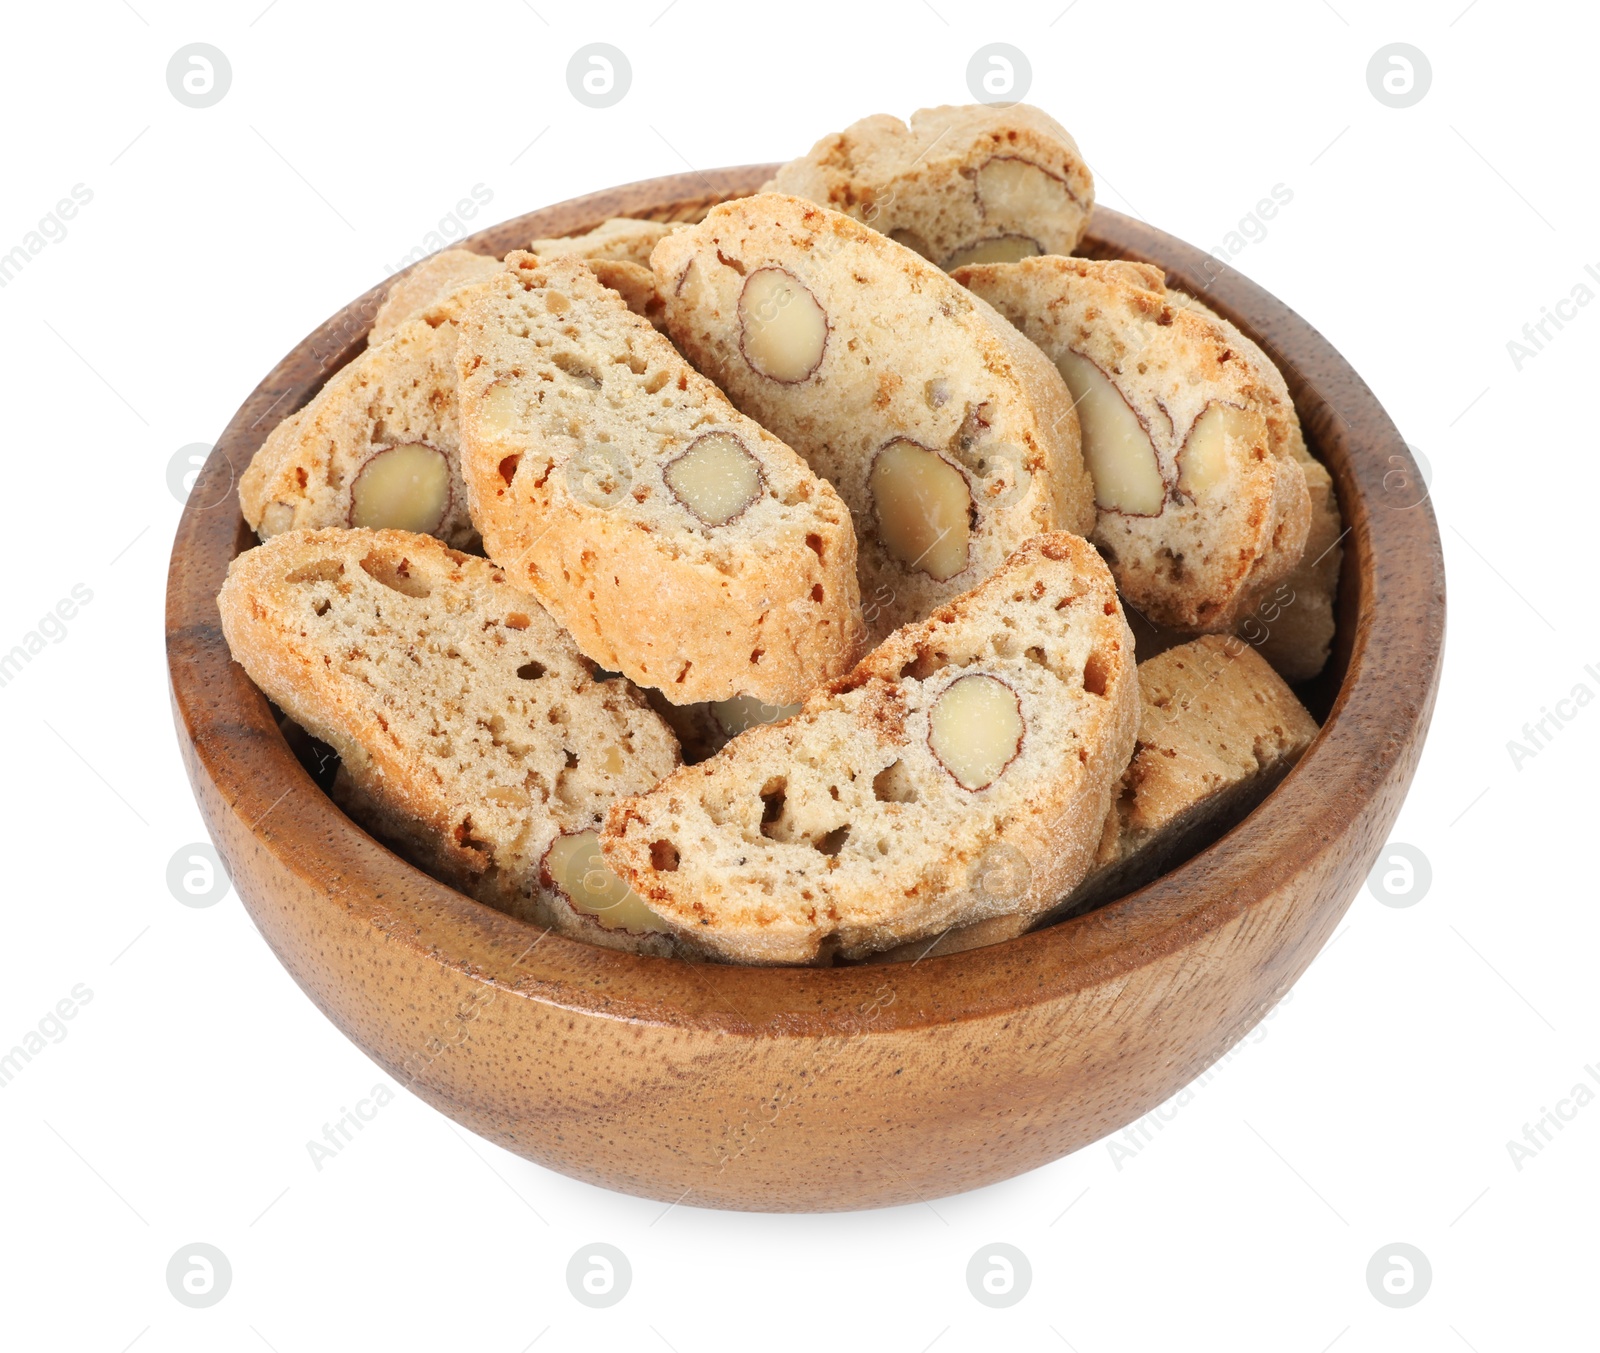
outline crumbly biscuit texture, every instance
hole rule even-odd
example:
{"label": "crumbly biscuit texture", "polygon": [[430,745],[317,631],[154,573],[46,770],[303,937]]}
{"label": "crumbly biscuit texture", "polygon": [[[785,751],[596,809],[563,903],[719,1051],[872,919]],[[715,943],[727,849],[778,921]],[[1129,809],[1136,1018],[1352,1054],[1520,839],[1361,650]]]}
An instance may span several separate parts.
{"label": "crumbly biscuit texture", "polygon": [[542,259],[514,252],[505,274],[480,292],[462,323],[459,362],[464,471],[471,514],[490,556],[541,599],[591,659],[682,705],[747,695],[778,704],[798,701],[815,686],[848,670],[863,645],[850,514],[836,493],[778,438],[742,414],[578,258]]}
{"label": "crumbly biscuit texture", "polygon": [[264,541],[284,531],[344,526],[405,529],[433,535],[455,548],[474,549],[479,538],[470,518],[461,469],[456,377],[457,321],[471,285],[430,302],[421,316],[404,321],[386,340],[371,346],[333,376],[306,406],[281,422],[269,434],[240,479],[239,496],[244,518]]}
{"label": "crumbly biscuit texture", "polygon": [[620,295],[630,311],[646,319],[656,328],[664,332],[665,302],[659,291],[655,276],[648,266],[626,261],[595,259],[587,261],[589,267],[602,284]]}
{"label": "crumbly biscuit texture", "polygon": [[651,253],[657,242],[676,228],[673,224],[630,218],[611,218],[585,233],[573,236],[537,239],[530,243],[527,251],[543,258],[572,257],[587,261],[600,260],[626,262],[648,267]]}
{"label": "crumbly biscuit texture", "polygon": [[1098,514],[1094,535],[1131,606],[1156,622],[1189,632],[1229,632],[1302,561],[1311,518],[1302,437],[1279,372],[1231,327],[1180,293],[1167,290],[1162,271],[1150,265],[1052,257],[958,269],[955,277],[1002,312],[1056,362],[1077,400],[1085,457],[1094,480]]}
{"label": "crumbly biscuit texture", "polygon": [[1040,918],[998,918],[949,932],[934,941],[902,946],[878,957],[893,962],[958,952],[1011,938],[1029,928],[1092,909],[1149,883],[1244,818],[1298,761],[1318,732],[1318,725],[1281,678],[1255,650],[1232,636],[1202,636],[1139,663],[1140,711],[1137,745],[1107,818],[1092,868],[1078,886]]}
{"label": "crumbly biscuit texture", "polygon": [[[1141,709],[1138,743],[1115,805],[1116,832],[1108,835],[1093,872],[1073,900],[1079,904],[1107,899],[1156,877],[1179,858],[1173,847],[1194,847],[1196,829],[1213,836],[1240,819],[1295,764],[1317,734],[1319,726],[1282,679],[1255,649],[1234,636],[1204,636],[1166,651],[1139,666]],[[1138,856],[1137,882],[1127,866]]]}
{"label": "crumbly biscuit texture", "polygon": [[1094,201],[1093,179],[1073,139],[1058,123],[1036,108],[1017,103],[1006,107],[983,105],[949,106],[919,110],[905,123],[890,115],[874,115],[820,140],[808,154],[785,165],[764,189],[801,197],[852,216],[943,267],[1045,254],[1069,254],[1083,236]]}
{"label": "crumbly biscuit texture", "polygon": [[849,217],[779,193],[720,204],[702,222],[664,238],[651,258],[666,304],[666,329],[676,345],[746,413],[782,437],[836,488],[853,513],[858,541],[862,600],[875,639],[974,587],[1031,535],[1058,528],[1088,533],[1094,522],[1092,487],[1079,454],[1077,422],[1064,381],[1046,358],[986,305],[929,264]]}
{"label": "crumbly biscuit texture", "polygon": [[458,553],[429,537],[394,531],[333,529],[283,534],[235,559],[217,601],[230,650],[258,687],[304,729],[333,747],[342,759],[334,794],[363,825],[444,882],[503,910],[580,934],[586,918],[563,918],[539,880],[546,855],[563,838],[595,830],[612,801],[652,786],[679,765],[677,743],[637,690],[621,678],[600,681],[556,621],[488,561]]}
{"label": "crumbly biscuit texture", "polygon": [[392,284],[374,318],[368,337],[369,344],[374,345],[386,341],[404,324],[418,317],[463,287],[487,280],[503,267],[497,259],[468,250],[456,249],[437,252],[413,267]]}
{"label": "crumbly biscuit texture", "polygon": [[[1336,627],[1335,605],[1343,555],[1344,524],[1329,470],[1307,449],[1287,385],[1275,360],[1240,329],[1193,297],[1186,297],[1188,303],[1211,317],[1239,350],[1247,354],[1263,380],[1273,391],[1267,414],[1275,441],[1289,447],[1305,477],[1310,503],[1310,523],[1301,560],[1282,582],[1267,591],[1233,632],[1255,646],[1280,675],[1292,683],[1316,677],[1326,665]],[[1145,642],[1135,626],[1142,655]]]}
{"label": "crumbly biscuit texture", "polygon": [[994,915],[1039,913],[1076,884],[1091,864],[1116,783],[1132,752],[1138,705],[1130,639],[1109,574],[1088,542],[1064,532],[1033,538],[979,587],[893,635],[850,674],[812,696],[798,716],[750,728],[701,765],[686,767],[649,792],[614,805],[600,838],[606,860],[652,909],[708,951],[729,960],[757,963],[818,962],[834,954],[855,957]]}

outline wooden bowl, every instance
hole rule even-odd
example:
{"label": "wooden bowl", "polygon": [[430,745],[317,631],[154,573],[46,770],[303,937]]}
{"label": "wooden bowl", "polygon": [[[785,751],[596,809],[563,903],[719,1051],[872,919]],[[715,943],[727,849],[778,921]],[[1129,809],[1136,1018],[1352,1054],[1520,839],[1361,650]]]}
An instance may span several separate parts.
{"label": "wooden bowl", "polygon": [[[1444,578],[1438,530],[1403,441],[1363,381],[1312,328],[1271,296],[1188,245],[1098,207],[1083,252],[1152,261],[1242,327],[1280,361],[1311,444],[1331,470],[1347,523],[1338,644],[1328,671],[1303,694],[1326,726],[1297,768],[1240,827],[1150,886],[1088,915],[991,947],[914,964],[797,970],[712,966],[624,955],[543,933],[449,890],[381,847],[336,808],[294,756],[263,697],[228,656],[214,600],[231,558],[252,545],[233,487],[266,433],[358,352],[384,288],[374,288],[317,329],[274,369],[235,415],[195,483],[174,541],[168,581],[167,641],[174,710],[185,762],[210,833],[252,918],[289,972],[326,1016],[396,1079],[465,1127],[550,1168],[610,1188],[684,1204],[760,1210],[844,1210],[929,1199],[1004,1179],[1067,1154],[1143,1116],[1214,1062],[1282,997],[1331,934],[1382,846],[1413,773],[1435,697],[1444,631]],[[652,180],[566,202],[489,229],[465,243],[496,255],[534,239],[582,231],[613,214],[696,220],[714,202],[754,191],[774,167],[754,166]]]}

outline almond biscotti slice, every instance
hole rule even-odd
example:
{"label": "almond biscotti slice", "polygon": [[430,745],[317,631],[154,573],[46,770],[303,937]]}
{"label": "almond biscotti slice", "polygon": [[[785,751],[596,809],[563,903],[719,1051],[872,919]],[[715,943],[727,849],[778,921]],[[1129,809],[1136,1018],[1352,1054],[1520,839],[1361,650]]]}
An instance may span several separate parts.
{"label": "almond biscotti slice", "polygon": [[263,540],[288,530],[345,526],[400,529],[434,535],[456,548],[475,549],[478,537],[470,517],[461,471],[456,388],[456,322],[470,285],[432,303],[422,317],[404,321],[386,340],[368,348],[335,374],[308,404],[273,428],[241,477],[238,494],[245,519]]}
{"label": "almond biscotti slice", "polygon": [[486,285],[463,319],[459,356],[464,473],[471,510],[489,555],[544,602],[591,659],[681,704],[747,695],[776,703],[796,701],[816,685],[848,669],[862,645],[851,516],[836,493],[779,439],[742,414],[577,258],[545,260],[513,252],[504,276]]}
{"label": "almond biscotti slice", "polygon": [[[429,257],[394,284],[376,314],[369,335],[369,345],[385,341],[407,321],[423,317],[448,300],[457,290],[482,282],[503,270],[504,265],[498,260],[464,250],[449,250]],[[657,233],[640,236],[643,258],[639,262],[601,256],[584,259],[604,285],[620,293],[629,308],[661,329],[665,307],[648,264],[649,248],[661,235]]]}
{"label": "almond biscotti slice", "polygon": [[931,265],[851,218],[790,196],[766,194],[719,204],[701,222],[662,239],[651,259],[666,301],[666,329],[677,346],[748,414],[788,442],[837,489],[855,517],[863,604],[875,640],[975,586],[1031,535],[1060,528],[1087,534],[1093,527],[1092,487],[1082,462],[1070,394],[1052,364],[998,315]]}
{"label": "almond biscotti slice", "polygon": [[368,336],[368,343],[374,345],[385,341],[408,321],[415,319],[459,289],[486,280],[501,270],[503,265],[495,258],[462,249],[440,251],[419,263],[392,284],[375,316]]}
{"label": "almond biscotti slice", "polygon": [[[1234,632],[1254,645],[1286,681],[1299,682],[1318,675],[1327,663],[1336,626],[1334,608],[1343,555],[1342,546],[1345,529],[1330,473],[1307,449],[1286,382],[1275,361],[1247,335],[1194,297],[1184,297],[1188,304],[1211,317],[1239,350],[1244,351],[1276,397],[1270,406],[1279,412],[1269,414],[1269,431],[1275,440],[1288,446],[1304,473],[1310,502],[1310,523],[1301,562],[1258,602]],[[1143,652],[1144,639],[1135,626],[1136,638]]]}
{"label": "almond biscotti slice", "polygon": [[1002,918],[953,930],[933,941],[905,945],[875,957],[874,961],[907,961],[974,948],[1010,938],[1034,926],[1085,912],[1146,885],[1240,822],[1293,767],[1315,737],[1319,726],[1284,682],[1253,648],[1232,636],[1203,636],[1139,663],[1140,716],[1137,745],[1107,819],[1093,866],[1080,884],[1043,916],[1024,923],[1018,918]]}
{"label": "almond biscotti slice", "polygon": [[356,819],[439,879],[500,909],[621,947],[647,947],[662,923],[613,930],[552,912],[541,889],[542,871],[574,850],[575,837],[594,832],[614,799],[648,789],[679,764],[677,743],[637,690],[621,679],[601,681],[554,619],[488,561],[454,552],[430,537],[395,531],[331,530],[285,533],[235,559],[217,601],[228,646],[257,686],[305,730],[332,746],[342,758],[334,795]]}
{"label": "almond biscotti slice", "polygon": [[588,261],[601,260],[627,262],[648,267],[651,253],[657,242],[676,228],[674,224],[631,218],[610,218],[582,235],[536,239],[528,245],[528,251],[546,259],[566,256]]}
{"label": "almond biscotti slice", "polygon": [[[696,944],[724,959],[765,964],[813,962],[830,955],[857,956],[1001,913],[1037,914],[1074,886],[1090,865],[1119,776],[1132,752],[1138,705],[1131,641],[1109,573],[1088,542],[1064,532],[1035,537],[974,590],[891,636],[850,674],[813,695],[795,718],[747,729],[707,762],[680,770],[649,792],[614,805],[600,839],[606,861],[649,907]],[[1016,880],[1007,893],[988,886],[988,875],[999,866]]]}
{"label": "almond biscotti slice", "polygon": [[1304,555],[1310,516],[1308,488],[1293,446],[1304,443],[1277,369],[1254,359],[1233,329],[1167,287],[1160,269],[1144,264],[1047,257],[1017,263],[977,265],[958,270],[955,279],[992,303],[1057,363],[1074,396],[1099,512],[1094,534],[1128,603],[1152,620],[1188,632],[1227,632],[1298,565]]}
{"label": "almond biscotti slice", "polygon": [[787,193],[851,215],[947,269],[969,263],[1009,261],[1040,254],[1069,254],[1082,238],[1094,202],[1093,178],[1070,134],[1042,111],[1024,104],[948,106],[919,110],[907,124],[889,115],[874,115],[820,140],[808,154],[783,166],[763,191]]}
{"label": "almond biscotti slice", "polygon": [[1242,820],[1300,759],[1320,727],[1281,678],[1254,648],[1235,636],[1203,636],[1162,653],[1139,666],[1141,708],[1138,744],[1114,808],[1115,834],[1109,833],[1092,871],[1068,900],[1062,912],[1084,910],[1143,886]]}

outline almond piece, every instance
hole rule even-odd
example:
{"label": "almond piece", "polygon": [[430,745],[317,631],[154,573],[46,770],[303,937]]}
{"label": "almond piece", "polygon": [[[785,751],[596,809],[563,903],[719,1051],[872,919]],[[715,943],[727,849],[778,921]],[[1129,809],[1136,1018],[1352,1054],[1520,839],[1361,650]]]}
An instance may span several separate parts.
{"label": "almond piece", "polygon": [[663,477],[669,489],[680,504],[707,526],[721,526],[739,516],[762,492],[763,480],[759,464],[736,435],[726,432],[711,432],[696,438],[687,449],[664,467]]}
{"label": "almond piece", "polygon": [[967,480],[961,470],[930,449],[905,438],[895,438],[882,447],[874,458],[868,479],[878,537],[890,555],[908,569],[919,569],[940,582],[956,576],[968,566],[968,549],[973,502]]}
{"label": "almond piece", "polygon": [[293,527],[295,511],[292,505],[278,501],[273,501],[263,511],[257,534],[264,541]]}
{"label": "almond piece", "polygon": [[947,272],[968,264],[1009,263],[1040,255],[1043,251],[1037,241],[1026,235],[1007,233],[981,239],[955,250],[942,265]]}
{"label": "almond piece", "polygon": [[541,864],[541,878],[545,885],[558,893],[579,913],[593,917],[604,929],[643,933],[670,933],[670,928],[662,918],[645,905],[636,892],[606,867],[595,831],[559,835],[548,849]]}
{"label": "almond piece", "polygon": [[1100,509],[1141,516],[1157,516],[1163,511],[1165,490],[1154,445],[1140,420],[1108,376],[1092,360],[1067,349],[1056,363],[1074,398],[1080,424],[1084,459],[1095,488],[1096,504]]}
{"label": "almond piece", "polygon": [[810,291],[785,269],[772,267],[757,269],[745,281],[738,304],[741,332],[741,349],[748,364],[760,374],[789,385],[806,380],[821,363],[827,341],[828,325],[827,316]]}
{"label": "almond piece", "polygon": [[711,703],[710,709],[717,723],[729,737],[734,737],[752,727],[779,722],[799,713],[801,704],[775,705],[750,696],[739,695],[726,700]]}
{"label": "almond piece", "polygon": [[1179,490],[1192,499],[1211,495],[1223,486],[1228,477],[1230,461],[1228,446],[1230,440],[1266,446],[1267,432],[1262,415],[1229,404],[1214,402],[1207,407],[1195,421],[1177,458]]}
{"label": "almond piece", "polygon": [[928,745],[937,758],[962,787],[975,792],[993,784],[1020,752],[1025,729],[1018,698],[1011,685],[985,673],[959,677],[941,693],[930,711]]}
{"label": "almond piece", "polygon": [[980,205],[986,217],[1001,216],[1024,222],[1039,216],[1060,216],[1070,213],[1076,203],[1066,183],[1040,166],[1024,159],[1010,156],[994,156],[984,163],[975,174],[975,186]]}
{"label": "almond piece", "polygon": [[424,443],[409,443],[381,449],[363,464],[352,484],[349,522],[352,527],[405,530],[427,535],[435,531],[444,519],[451,502],[450,465],[444,453]]}

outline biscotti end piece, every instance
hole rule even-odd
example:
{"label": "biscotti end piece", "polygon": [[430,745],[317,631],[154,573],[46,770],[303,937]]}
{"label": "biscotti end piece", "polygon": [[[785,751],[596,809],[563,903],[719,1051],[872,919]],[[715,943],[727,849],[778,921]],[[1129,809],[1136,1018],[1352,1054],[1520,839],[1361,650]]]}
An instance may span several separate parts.
{"label": "biscotti end piece", "polygon": [[478,538],[470,517],[460,467],[456,385],[456,335],[451,306],[468,292],[459,288],[425,317],[406,321],[383,342],[371,346],[333,376],[304,408],[284,420],[269,434],[240,479],[239,498],[244,519],[264,541],[286,531],[348,526],[399,529],[434,535],[456,548],[474,549]]}
{"label": "biscotti end piece", "polygon": [[333,747],[341,757],[339,797],[369,829],[451,886],[516,915],[540,917],[539,872],[547,851],[563,836],[593,831],[614,799],[649,788],[678,765],[677,742],[635,689],[623,679],[601,681],[554,619],[488,561],[454,552],[432,538],[399,531],[331,530],[285,533],[235,559],[217,601],[229,650],[259,688],[305,730]]}
{"label": "biscotti end piece", "polygon": [[1118,830],[1101,851],[1096,867],[1060,911],[1082,911],[1144,885],[1240,821],[1293,767],[1318,733],[1319,725],[1258,651],[1234,636],[1202,636],[1140,664],[1141,709],[1138,746],[1124,777],[1115,808]]}
{"label": "biscotti end piece", "polygon": [[630,218],[611,218],[585,233],[573,236],[537,239],[530,243],[527,251],[543,258],[572,257],[587,261],[600,260],[626,262],[648,267],[651,253],[656,243],[675,228],[673,224]]}
{"label": "biscotti end piece", "polygon": [[368,337],[369,344],[375,345],[387,340],[406,322],[415,319],[459,289],[486,280],[500,270],[502,265],[494,258],[463,249],[452,249],[434,254],[413,267],[392,284],[374,318]]}
{"label": "biscotti end piece", "polygon": [[818,684],[847,670],[861,648],[862,627],[850,514],[838,495],[778,438],[742,414],[580,260],[512,253],[506,274],[487,285],[462,322],[459,361],[464,473],[471,511],[488,553],[559,618],[588,657],[681,705],[748,695],[777,704],[797,701]]}
{"label": "biscotti end piece", "polygon": [[[1193,297],[1185,297],[1190,306],[1211,317],[1239,351],[1245,353],[1275,396],[1267,405],[1274,443],[1287,446],[1300,465],[1306,481],[1310,506],[1310,523],[1302,559],[1283,581],[1267,592],[1233,632],[1255,646],[1280,675],[1292,683],[1307,680],[1319,674],[1327,664],[1336,627],[1335,603],[1343,556],[1344,525],[1329,470],[1307,449],[1290,393],[1276,360],[1236,326]],[[1143,654],[1144,639],[1134,627]]]}
{"label": "biscotti end piece", "polygon": [[815,694],[793,719],[748,729],[708,761],[679,771],[648,793],[615,804],[600,839],[607,860],[653,910],[707,950],[725,959],[756,963],[813,962],[832,953],[851,958],[1000,914],[1038,914],[1078,882],[1092,861],[1116,784],[1132,750],[1138,705],[1131,641],[1108,571],[1088,543],[1064,532],[1034,538],[975,590],[891,636],[850,674]]}
{"label": "biscotti end piece", "polygon": [[1311,514],[1307,485],[1294,448],[1304,449],[1297,422],[1276,368],[1246,349],[1237,331],[1167,286],[1161,270],[1150,265],[1048,257],[958,269],[956,279],[995,305],[1057,364],[1076,400],[1084,451],[1099,508],[1094,534],[1129,604],[1152,620],[1188,632],[1230,632],[1296,567],[1304,553]]}
{"label": "biscotti end piece", "polygon": [[872,633],[878,638],[975,586],[1031,535],[1056,528],[1088,532],[1093,524],[1092,487],[1079,454],[1077,422],[1065,384],[1049,361],[1004,320],[934,267],[849,217],[784,194],[764,194],[719,205],[700,223],[663,238],[651,258],[667,307],[666,327],[675,344],[745,412],[789,442],[839,492],[855,517],[862,595]]}
{"label": "biscotti end piece", "polygon": [[948,106],[919,110],[907,124],[889,115],[874,115],[819,141],[808,154],[783,166],[763,191],[788,193],[852,216],[946,269],[970,262],[1008,261],[1039,254],[1069,254],[1082,238],[1094,201],[1093,179],[1071,135],[1043,112],[1026,104]]}
{"label": "biscotti end piece", "polygon": [[1093,866],[1077,887],[1043,915],[1019,924],[1019,918],[996,918],[874,956],[874,961],[901,962],[960,952],[1012,938],[1031,927],[1085,912],[1146,885],[1237,824],[1275,787],[1313,741],[1319,727],[1285,683],[1256,651],[1232,636],[1207,636],[1179,645],[1139,664],[1140,708],[1138,742],[1105,825]]}

